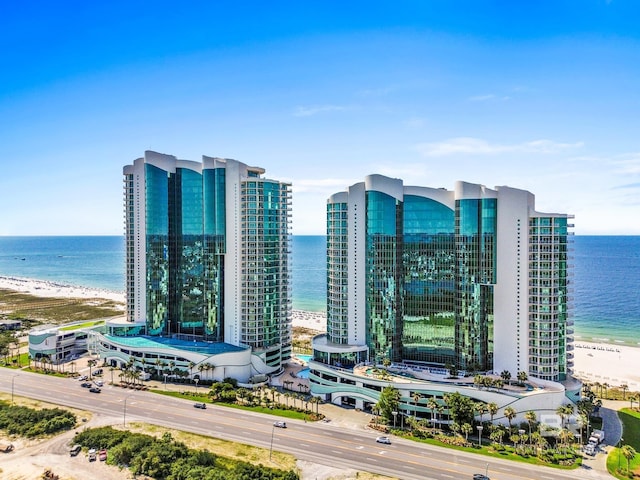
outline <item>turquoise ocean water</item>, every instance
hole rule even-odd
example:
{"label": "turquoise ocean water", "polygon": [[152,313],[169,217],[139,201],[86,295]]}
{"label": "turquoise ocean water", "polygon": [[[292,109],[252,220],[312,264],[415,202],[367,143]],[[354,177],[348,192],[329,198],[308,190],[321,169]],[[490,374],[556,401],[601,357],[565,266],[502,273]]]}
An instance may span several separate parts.
{"label": "turquoise ocean water", "polygon": [[[640,345],[640,236],[576,236],[573,255],[575,268],[573,301],[576,341],[589,340]],[[124,276],[124,242],[122,236],[70,236],[66,237],[0,237],[0,275],[30,278],[123,292]],[[326,280],[325,236],[294,236],[292,243],[292,277],[293,309],[325,312]]]}

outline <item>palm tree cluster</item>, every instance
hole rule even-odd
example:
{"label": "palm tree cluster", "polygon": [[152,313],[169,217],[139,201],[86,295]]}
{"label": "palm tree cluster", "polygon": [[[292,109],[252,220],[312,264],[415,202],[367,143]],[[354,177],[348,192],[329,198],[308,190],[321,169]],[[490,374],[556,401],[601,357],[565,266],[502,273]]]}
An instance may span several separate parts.
{"label": "palm tree cluster", "polygon": [[254,389],[242,388],[237,388],[236,384],[230,379],[225,379],[224,381],[215,383],[211,386],[208,395],[213,402],[227,402],[250,407],[281,408],[303,411],[309,414],[314,414],[313,407],[315,404],[315,414],[317,418],[320,418],[319,410],[320,398],[293,392],[282,392],[277,389],[265,386]]}

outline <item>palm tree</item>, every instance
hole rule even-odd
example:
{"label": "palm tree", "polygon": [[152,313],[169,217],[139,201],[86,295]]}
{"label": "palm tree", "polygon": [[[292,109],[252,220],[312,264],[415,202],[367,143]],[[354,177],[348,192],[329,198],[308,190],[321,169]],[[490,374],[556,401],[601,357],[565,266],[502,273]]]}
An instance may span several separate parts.
{"label": "palm tree", "polygon": [[626,400],[626,392],[627,392],[629,388],[627,384],[622,384],[620,387],[623,393],[623,400]]}
{"label": "palm tree", "polygon": [[517,412],[516,411],[513,407],[509,406],[504,409],[504,414],[505,418],[507,418],[509,425],[509,430],[511,430],[512,426],[511,421],[517,416]]}
{"label": "palm tree", "polygon": [[154,362],[156,369],[157,376],[160,377],[161,375],[160,371],[162,364],[161,358],[157,357]]}
{"label": "palm tree", "polygon": [[188,365],[189,371],[189,376],[191,377],[193,375],[192,371],[196,364],[192,361],[190,361]]}
{"label": "palm tree", "polygon": [[438,422],[440,426],[440,427],[442,431],[441,416],[444,412],[445,408],[444,405],[438,405],[437,409],[438,413]]}
{"label": "palm tree", "polygon": [[602,397],[606,399],[607,393],[607,389],[611,386],[606,382],[602,384],[602,388],[604,389],[604,395]]}
{"label": "palm tree", "polygon": [[477,411],[480,417],[480,423],[482,426],[483,420],[483,414],[487,412],[487,404],[483,402],[476,402],[474,405],[475,410]]}
{"label": "palm tree", "polygon": [[414,392],[412,396],[412,397],[414,401],[414,418],[418,417],[417,416],[417,405],[420,400],[422,397],[422,395],[418,392]]}
{"label": "palm tree", "polygon": [[597,389],[599,390],[599,396],[602,397],[602,385],[598,382],[594,382],[593,386]]}
{"label": "palm tree", "polygon": [[490,415],[491,421],[492,424],[493,422],[494,416],[496,415],[499,409],[498,405],[494,402],[491,402],[487,404],[487,410]]}
{"label": "palm tree", "polygon": [[532,425],[537,419],[537,417],[535,411],[531,410],[525,413],[524,417],[525,419],[528,423],[529,427],[529,438],[531,438],[532,432]]}
{"label": "palm tree", "polygon": [[137,381],[141,378],[141,372],[138,370],[132,370],[130,374],[131,379],[133,384],[136,385]]}
{"label": "palm tree", "polygon": [[436,397],[431,397],[428,401],[427,406],[430,410],[431,416],[431,423],[433,427],[434,421],[434,413],[435,411],[438,407],[438,403],[435,398]]}
{"label": "palm tree", "polygon": [[511,374],[508,370],[504,370],[500,373],[500,377],[505,381],[503,382],[509,382],[509,381],[511,378]]}
{"label": "palm tree", "polygon": [[520,383],[524,383],[528,378],[528,376],[526,372],[525,371],[521,371],[517,373],[517,378]]}
{"label": "palm tree", "polygon": [[631,460],[635,457],[636,453],[636,451],[632,446],[628,445],[624,445],[621,450],[621,454],[624,456],[627,461],[627,473],[629,473],[630,463]]}
{"label": "palm tree", "polygon": [[565,451],[566,453],[566,448],[574,437],[572,432],[568,429],[567,428],[563,428],[559,433],[558,437],[561,442],[562,445],[565,446]]}
{"label": "palm tree", "polygon": [[633,409],[633,404],[634,402],[639,403],[640,406],[639,399],[640,398],[637,393],[636,395],[635,393],[631,395],[630,396],[629,401],[630,399],[630,409]]}
{"label": "palm tree", "polygon": [[563,406],[562,407],[566,416],[567,422],[568,424],[569,419],[574,413],[574,408],[573,404],[570,403]]}
{"label": "palm tree", "polygon": [[504,430],[499,426],[495,426],[498,428],[496,428],[491,432],[489,436],[490,440],[501,445],[502,445],[503,435],[504,437]]}
{"label": "palm tree", "polygon": [[90,370],[89,377],[90,380],[92,376],[92,367],[94,367],[97,363],[97,361],[93,359],[89,359],[91,360],[88,360],[87,364]]}
{"label": "palm tree", "polygon": [[473,432],[473,428],[469,423],[465,423],[461,426],[461,430],[462,432],[465,436],[465,441],[468,441],[468,435]]}

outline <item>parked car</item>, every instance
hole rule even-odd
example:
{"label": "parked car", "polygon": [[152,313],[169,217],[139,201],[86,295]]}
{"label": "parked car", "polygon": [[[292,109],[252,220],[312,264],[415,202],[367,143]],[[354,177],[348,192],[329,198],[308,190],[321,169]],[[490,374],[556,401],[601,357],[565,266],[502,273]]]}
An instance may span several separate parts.
{"label": "parked car", "polygon": [[276,427],[281,428],[287,428],[286,422],[282,421],[277,421],[272,424]]}
{"label": "parked car", "polygon": [[76,444],[72,446],[69,451],[71,457],[72,456],[77,456],[80,452],[82,447],[78,444]]}
{"label": "parked car", "polygon": [[93,448],[88,450],[88,459],[90,462],[96,460],[96,449]]}
{"label": "parked car", "polygon": [[107,450],[105,449],[101,449],[98,454],[98,459],[101,461],[106,461],[107,459]]}
{"label": "parked car", "polygon": [[88,379],[89,378],[85,375],[81,375],[83,376],[78,377],[78,381],[84,381]]}
{"label": "parked car", "polygon": [[93,375],[96,376],[102,376],[103,374],[103,370],[104,369],[100,368],[93,371]]}
{"label": "parked car", "polygon": [[104,381],[98,380],[94,382],[96,386],[101,387],[103,387],[104,383],[102,382]]}
{"label": "parked car", "polygon": [[202,409],[206,409],[206,404],[204,403],[195,403],[193,406],[196,408]]}
{"label": "parked car", "polygon": [[590,456],[595,456],[596,452],[596,447],[594,444],[588,443],[590,444],[585,445],[584,450],[585,453]]}
{"label": "parked car", "polygon": [[93,385],[89,382],[83,382],[81,385],[82,387],[87,388],[91,388],[92,386]]}
{"label": "parked car", "polygon": [[101,389],[96,387],[93,387],[88,390],[92,393],[100,393],[101,391]]}
{"label": "parked car", "polygon": [[391,444],[389,437],[385,436],[380,436],[376,438],[376,442],[378,443],[387,444]]}

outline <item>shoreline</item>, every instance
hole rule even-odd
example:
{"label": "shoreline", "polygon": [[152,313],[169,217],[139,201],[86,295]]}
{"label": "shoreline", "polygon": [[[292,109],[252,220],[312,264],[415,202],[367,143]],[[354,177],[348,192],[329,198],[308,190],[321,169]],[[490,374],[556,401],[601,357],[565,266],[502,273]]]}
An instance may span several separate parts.
{"label": "shoreline", "polygon": [[[640,362],[640,347],[616,342],[601,343],[593,341],[578,340],[574,342],[574,349],[567,353],[573,355],[574,365],[574,376],[583,380],[591,382],[607,383],[612,386],[628,385],[630,391],[640,391],[640,370],[636,369]],[[100,289],[61,284],[56,282],[30,279],[10,276],[0,276],[0,289],[10,290],[41,297],[76,298],[92,299],[102,298],[125,304],[125,292],[116,292]],[[303,327],[320,333],[326,331],[326,314],[322,312],[315,312],[292,309],[292,326],[297,327]]]}
{"label": "shoreline", "polygon": [[[32,279],[12,276],[6,276],[0,275],[0,289],[4,289],[41,297],[64,298],[99,299],[105,299],[120,303],[124,305],[126,301],[125,292],[116,292],[108,290],[57,283],[58,282]],[[292,312],[292,324],[296,327],[301,327],[320,332],[326,331],[326,314],[323,312],[314,312],[295,309]]]}

